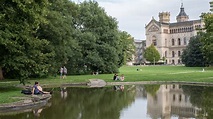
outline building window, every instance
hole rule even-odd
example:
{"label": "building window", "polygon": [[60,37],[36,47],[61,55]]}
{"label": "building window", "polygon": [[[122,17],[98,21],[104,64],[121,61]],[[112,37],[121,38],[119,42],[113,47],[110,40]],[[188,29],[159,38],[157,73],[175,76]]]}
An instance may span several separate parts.
{"label": "building window", "polygon": [[181,60],[179,58],[178,60],[178,64],[181,64]]}
{"label": "building window", "polygon": [[172,57],[175,57],[175,53],[176,52],[172,51]]}
{"label": "building window", "polygon": [[187,45],[187,41],[185,36],[184,39],[184,45]]}
{"label": "building window", "polygon": [[173,101],[175,101],[175,94],[173,94]]}
{"label": "building window", "polygon": [[168,29],[164,29],[163,31],[164,33],[168,33]]}
{"label": "building window", "polygon": [[179,95],[179,100],[181,103],[182,97],[182,95]]}
{"label": "building window", "polygon": [[172,64],[175,64],[175,62],[176,61],[172,60]]}
{"label": "building window", "polygon": [[175,44],[175,40],[173,38],[172,40],[172,46],[176,45]]}
{"label": "building window", "polygon": [[178,56],[181,56],[181,51],[178,51]]}
{"label": "building window", "polygon": [[165,51],[165,57],[167,57],[167,51]]}
{"label": "building window", "polygon": [[178,38],[178,45],[181,45],[181,40],[182,39]]}
{"label": "building window", "polygon": [[157,40],[155,36],[152,37],[152,42],[154,46],[157,46]]}

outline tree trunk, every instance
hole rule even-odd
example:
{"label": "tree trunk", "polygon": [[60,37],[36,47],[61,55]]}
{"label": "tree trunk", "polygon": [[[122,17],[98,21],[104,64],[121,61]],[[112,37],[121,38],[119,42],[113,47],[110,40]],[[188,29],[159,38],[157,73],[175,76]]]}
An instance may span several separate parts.
{"label": "tree trunk", "polygon": [[0,67],[0,80],[3,80],[4,79],[3,74],[2,67]]}

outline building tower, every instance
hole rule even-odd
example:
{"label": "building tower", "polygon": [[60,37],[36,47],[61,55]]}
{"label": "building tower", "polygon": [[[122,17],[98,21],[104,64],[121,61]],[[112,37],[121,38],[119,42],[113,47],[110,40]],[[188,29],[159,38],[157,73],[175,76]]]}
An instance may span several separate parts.
{"label": "building tower", "polygon": [[184,10],[183,3],[181,5],[180,12],[176,18],[177,22],[181,22],[188,21],[189,18],[187,14],[186,14]]}
{"label": "building tower", "polygon": [[162,12],[160,13],[159,14],[159,22],[164,23],[169,23],[170,21],[170,12]]}

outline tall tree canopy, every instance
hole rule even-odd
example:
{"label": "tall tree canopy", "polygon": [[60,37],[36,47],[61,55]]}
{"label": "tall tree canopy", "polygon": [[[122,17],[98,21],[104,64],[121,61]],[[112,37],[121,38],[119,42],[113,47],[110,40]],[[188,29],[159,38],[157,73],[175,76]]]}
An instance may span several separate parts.
{"label": "tall tree canopy", "polygon": [[46,7],[48,4],[47,0],[37,1],[32,0],[28,1],[10,0],[1,0],[0,3],[0,55],[1,53],[0,62],[0,68],[3,68],[4,73],[9,77],[14,78],[18,78],[22,84],[24,79],[29,77],[29,76],[46,74],[48,70],[49,66],[46,62],[47,62],[52,55],[51,51],[47,47],[49,43],[46,39],[39,39],[36,35],[38,29],[40,24],[45,22],[44,16],[46,15]]}
{"label": "tall tree canopy", "polygon": [[120,31],[120,42],[119,40],[120,47],[116,49],[121,50],[119,54],[119,66],[121,66],[125,64],[129,61],[132,61],[133,56],[132,58],[132,56],[135,52],[135,45],[133,44],[134,42],[133,36],[132,38],[131,35],[124,31]]}
{"label": "tall tree canopy", "polygon": [[89,70],[94,71],[100,71],[103,73],[117,72],[118,70],[118,63],[119,59],[118,56],[119,50],[117,50],[119,47],[119,38],[117,22],[115,19],[110,16],[107,15],[103,8],[99,7],[98,3],[93,1],[86,2],[86,1],[80,4],[79,5],[79,9],[75,25],[77,29],[79,34],[77,39],[79,39],[79,46],[81,47],[82,51],[82,57],[79,61],[80,64],[78,66],[83,68],[85,64]]}
{"label": "tall tree canopy", "polygon": [[201,36],[199,34],[198,36],[192,37],[189,42],[188,46],[187,46],[185,50],[184,48],[181,58],[182,58],[182,62],[186,65],[184,66],[191,66],[189,67],[195,66],[193,67],[205,66],[206,62],[204,58],[204,56],[202,52],[202,49],[200,49],[204,46],[203,45],[200,40],[201,40]]}
{"label": "tall tree canopy", "polygon": [[49,70],[51,74],[56,73],[60,66],[66,65],[69,59],[73,59],[72,62],[74,62],[76,58],[79,54],[79,50],[78,43],[74,38],[73,36],[76,32],[75,33],[74,22],[73,24],[74,19],[73,16],[75,16],[77,11],[77,5],[73,3],[68,0],[49,0],[50,4],[47,8],[48,9],[48,13],[45,17],[47,21],[47,23],[43,23],[41,24],[37,34],[39,38],[48,40],[50,42],[49,46],[50,48],[54,53],[54,58],[53,56],[49,63],[51,66]]}
{"label": "tall tree canopy", "polygon": [[152,63],[158,62],[160,59],[160,54],[153,44],[149,46],[145,51],[144,56],[146,59],[148,61]]}
{"label": "tall tree canopy", "polygon": [[206,59],[209,65],[213,65],[213,14],[211,13],[206,13],[208,14],[203,14],[202,16],[204,20],[205,26],[205,28],[206,32],[201,34],[202,37],[201,40],[203,44],[203,45],[202,49]]}
{"label": "tall tree canopy", "polygon": [[0,0],[0,50],[0,79],[3,79],[3,73],[6,78],[19,78],[22,83],[24,83],[24,79],[31,77],[36,77],[47,76],[50,74],[56,74],[58,69],[64,64],[67,68],[69,74],[83,74],[90,73],[93,71],[99,71],[103,73],[107,73],[118,72],[118,68],[123,65],[126,61],[131,60],[131,55],[134,48],[133,43],[133,39],[127,32],[119,31],[117,22],[115,18],[108,16],[103,8],[99,7],[98,3],[94,1],[87,1],[77,4],[68,0],[45,0],[41,1],[31,0],[27,1],[9,0]]}

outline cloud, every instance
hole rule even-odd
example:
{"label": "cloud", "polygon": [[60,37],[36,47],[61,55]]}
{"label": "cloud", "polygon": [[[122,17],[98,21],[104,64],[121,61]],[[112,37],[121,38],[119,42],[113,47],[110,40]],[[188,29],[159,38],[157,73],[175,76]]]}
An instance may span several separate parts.
{"label": "cloud", "polygon": [[[107,14],[117,19],[120,31],[121,30],[126,31],[134,37],[134,38],[139,39],[145,39],[145,24],[148,24],[152,17],[154,17],[157,21],[159,12],[166,12],[164,11],[170,12],[170,22],[176,22],[176,17],[179,13],[181,5],[181,1],[179,0],[96,0],[99,4],[100,6],[104,8]],[[198,19],[202,12],[208,12],[210,7],[209,6],[209,1],[211,0],[183,0],[183,5],[185,9],[186,14],[189,15],[190,20]],[[84,0],[79,0],[82,1]]]}

